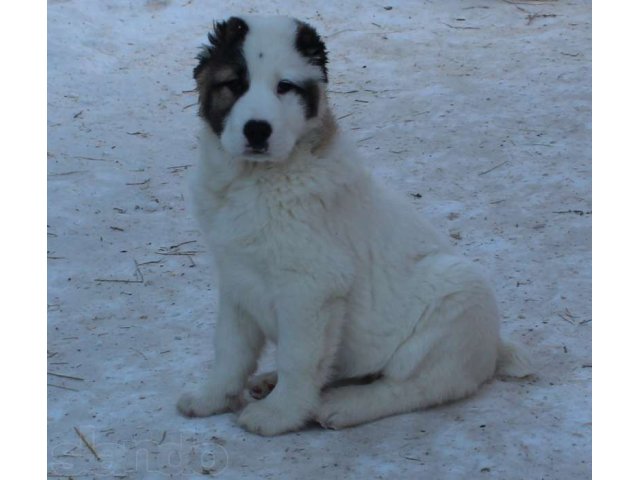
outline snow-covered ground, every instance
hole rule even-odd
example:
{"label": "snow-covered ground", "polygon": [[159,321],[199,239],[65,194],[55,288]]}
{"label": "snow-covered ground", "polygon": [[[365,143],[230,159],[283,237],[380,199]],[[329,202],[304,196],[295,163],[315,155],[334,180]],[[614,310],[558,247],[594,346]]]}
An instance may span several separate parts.
{"label": "snow-covered ground", "polygon": [[[365,2],[150,0],[146,1],[50,0],[48,10],[48,372],[48,469],[51,477],[112,478],[283,478],[582,479],[591,473],[591,3],[586,1],[465,0],[458,2],[403,0]],[[539,376],[525,381],[492,381],[470,399],[430,410],[393,417],[343,431],[309,430],[266,439],[236,428],[233,414],[192,420],[179,416],[174,405],[182,389],[201,378],[212,353],[216,282],[201,237],[185,203],[185,175],[196,156],[197,109],[191,74],[197,52],[213,20],[241,13],[288,14],[313,23],[325,37],[330,53],[331,100],[342,127],[354,136],[375,173],[407,196],[410,203],[449,235],[459,250],[485,267],[492,277],[502,307],[504,333],[528,346]]]}

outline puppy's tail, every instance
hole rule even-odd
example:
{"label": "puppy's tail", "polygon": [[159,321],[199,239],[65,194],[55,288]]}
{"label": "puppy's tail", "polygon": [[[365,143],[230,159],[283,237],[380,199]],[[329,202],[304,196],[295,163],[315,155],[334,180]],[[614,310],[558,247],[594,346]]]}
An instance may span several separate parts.
{"label": "puppy's tail", "polygon": [[519,345],[501,339],[498,351],[497,374],[501,376],[505,376],[522,378],[534,374],[531,361]]}

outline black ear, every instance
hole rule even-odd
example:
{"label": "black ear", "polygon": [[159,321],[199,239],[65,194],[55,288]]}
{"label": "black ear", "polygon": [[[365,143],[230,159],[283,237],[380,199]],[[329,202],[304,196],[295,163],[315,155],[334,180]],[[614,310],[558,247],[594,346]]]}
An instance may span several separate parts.
{"label": "black ear", "polygon": [[249,28],[245,21],[237,17],[232,17],[225,21],[214,22],[213,28],[213,32],[208,34],[209,45],[202,45],[200,52],[196,58],[199,62],[193,71],[194,79],[198,76],[210,59],[218,53],[227,49],[234,48],[243,42]]}
{"label": "black ear", "polygon": [[326,47],[316,30],[308,24],[303,22],[298,22],[298,27],[296,37],[296,48],[301,55],[307,58],[311,64],[321,67],[324,81],[328,81],[327,65],[328,61]]}

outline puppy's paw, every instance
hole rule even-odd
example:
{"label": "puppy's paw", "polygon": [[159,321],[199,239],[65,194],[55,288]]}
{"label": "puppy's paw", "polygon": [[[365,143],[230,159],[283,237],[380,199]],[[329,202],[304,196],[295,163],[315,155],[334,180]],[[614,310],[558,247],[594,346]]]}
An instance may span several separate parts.
{"label": "puppy's paw", "polygon": [[277,383],[277,373],[274,371],[251,377],[248,381],[247,388],[250,395],[255,399],[259,400],[265,398],[275,387]]}
{"label": "puppy's paw", "polygon": [[336,430],[344,428],[350,426],[348,420],[340,410],[333,410],[325,408],[321,408],[316,416],[316,420],[323,428]]}
{"label": "puppy's paw", "polygon": [[330,429],[341,429],[355,424],[353,417],[347,404],[338,390],[334,390],[326,393],[322,396],[321,404],[316,413],[315,419],[323,428]]}
{"label": "puppy's paw", "polygon": [[296,413],[296,409],[290,409],[269,401],[269,398],[249,404],[243,410],[238,419],[238,424],[247,430],[254,433],[265,436],[271,436],[299,429],[306,423],[306,415]]}
{"label": "puppy's paw", "polygon": [[187,417],[204,417],[213,415],[218,413],[222,413],[240,407],[238,396],[233,396],[221,395],[208,392],[203,392],[199,393],[186,393],[182,395],[178,401],[177,406],[180,413]]}

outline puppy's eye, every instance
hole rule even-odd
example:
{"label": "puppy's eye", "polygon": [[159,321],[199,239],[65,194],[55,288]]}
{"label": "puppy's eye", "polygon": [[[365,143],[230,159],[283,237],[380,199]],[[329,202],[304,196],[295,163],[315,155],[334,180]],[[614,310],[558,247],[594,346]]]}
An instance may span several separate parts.
{"label": "puppy's eye", "polygon": [[288,92],[296,88],[296,85],[291,82],[287,80],[283,80],[278,83],[277,88],[277,93],[280,95],[286,94]]}
{"label": "puppy's eye", "polygon": [[233,79],[221,83],[216,86],[219,88],[224,88],[222,87],[228,88],[231,92],[235,94],[241,94],[244,90],[244,86],[243,82],[239,79]]}

